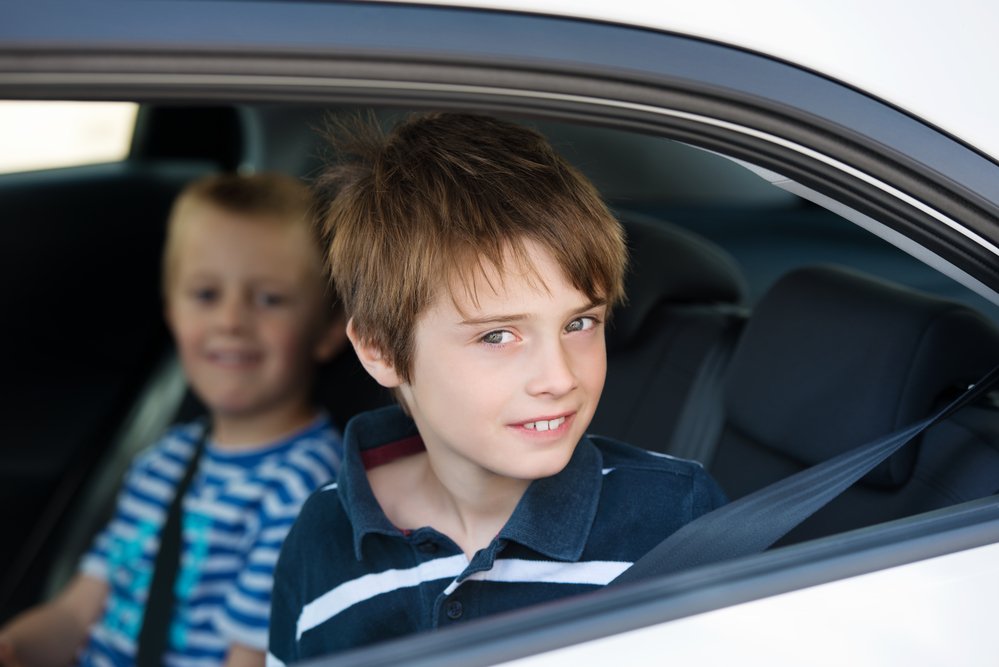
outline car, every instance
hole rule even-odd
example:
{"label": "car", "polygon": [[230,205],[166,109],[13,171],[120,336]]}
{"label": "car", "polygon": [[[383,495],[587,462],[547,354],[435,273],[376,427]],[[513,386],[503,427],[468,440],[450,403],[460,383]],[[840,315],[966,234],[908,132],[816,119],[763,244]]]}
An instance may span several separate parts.
{"label": "car", "polygon": [[[8,4],[0,25],[0,105],[80,103],[73,115],[106,101],[133,105],[125,156],[96,163],[2,174],[5,372],[0,506],[9,537],[0,548],[0,616],[4,619],[47,596],[65,580],[108,509],[125,462],[174,418],[194,412],[161,320],[158,279],[163,222],[173,196],[190,178],[220,170],[278,170],[313,179],[325,156],[320,131],[329,115],[371,113],[388,125],[415,109],[453,109],[495,114],[533,125],[594,181],[627,230],[631,259],[627,301],[608,334],[608,385],[591,429],[662,453],[700,459],[733,499],[744,498],[929,415],[999,364],[999,129],[994,122],[997,8],[963,0],[935,8],[904,3],[678,2],[569,3],[474,0],[431,2],[132,2]],[[999,643],[988,624],[999,610],[999,400],[989,391],[903,447],[767,549],[732,555],[577,597],[350,652],[328,665],[544,665],[690,663],[992,665]],[[339,422],[389,400],[348,355],[324,370],[326,396]],[[29,149],[62,142],[60,120],[29,139]]]}

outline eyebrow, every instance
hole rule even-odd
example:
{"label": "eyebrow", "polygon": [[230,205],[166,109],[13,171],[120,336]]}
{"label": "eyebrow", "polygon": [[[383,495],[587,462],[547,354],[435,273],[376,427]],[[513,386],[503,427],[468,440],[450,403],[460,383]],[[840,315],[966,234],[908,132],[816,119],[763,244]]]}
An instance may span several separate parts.
{"label": "eyebrow", "polygon": [[[478,326],[494,324],[518,322],[529,319],[529,315],[524,313],[512,313],[510,314],[505,314],[487,315],[483,317],[463,319],[460,323],[461,326]],[[573,309],[571,313],[581,313],[596,307],[607,305],[606,299],[599,299],[590,302],[577,309]]]}

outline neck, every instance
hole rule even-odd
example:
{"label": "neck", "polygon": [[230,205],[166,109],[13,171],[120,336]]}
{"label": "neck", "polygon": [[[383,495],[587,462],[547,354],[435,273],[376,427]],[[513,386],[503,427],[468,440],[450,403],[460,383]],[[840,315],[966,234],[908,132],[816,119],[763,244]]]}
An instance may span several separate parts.
{"label": "neck", "polygon": [[214,412],[211,417],[212,429],[211,440],[216,446],[234,449],[255,449],[269,445],[305,427],[315,419],[317,413],[316,409],[308,405],[298,405],[256,414],[237,414]]}
{"label": "neck", "polygon": [[435,524],[441,524],[443,531],[456,542],[470,559],[476,551],[488,546],[510,518],[531,481],[511,478],[493,474],[473,466],[468,470],[450,470],[438,464],[428,454],[424,485],[427,495],[427,502],[434,517]]}
{"label": "neck", "polygon": [[373,492],[382,509],[392,524],[401,529],[416,529],[428,525],[453,540],[470,560],[478,550],[488,546],[509,519],[530,482],[488,474],[478,468],[464,471],[442,470],[440,465],[435,466],[426,451],[370,469],[367,474]]}

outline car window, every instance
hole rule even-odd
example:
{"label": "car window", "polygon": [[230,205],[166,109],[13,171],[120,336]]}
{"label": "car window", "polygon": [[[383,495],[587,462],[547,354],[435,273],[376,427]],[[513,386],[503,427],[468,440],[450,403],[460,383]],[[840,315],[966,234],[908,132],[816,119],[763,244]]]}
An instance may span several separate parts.
{"label": "car window", "polygon": [[134,129],[138,104],[126,102],[7,101],[0,101],[0,143],[3,147],[0,157],[0,173],[7,173],[112,162],[125,158],[128,153]]}

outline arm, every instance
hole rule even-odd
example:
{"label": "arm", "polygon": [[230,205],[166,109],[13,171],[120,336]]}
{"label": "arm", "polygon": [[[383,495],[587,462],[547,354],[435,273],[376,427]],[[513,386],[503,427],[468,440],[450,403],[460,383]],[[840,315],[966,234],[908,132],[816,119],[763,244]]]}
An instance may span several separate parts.
{"label": "arm", "polygon": [[73,663],[79,650],[85,642],[90,628],[98,619],[108,597],[108,586],[104,581],[78,573],[57,597],[51,601],[28,610],[19,615],[0,630],[0,665],[7,667],[33,666],[46,667],[60,667]]}
{"label": "arm", "polygon": [[227,654],[224,667],[264,667],[265,661],[265,653],[261,651],[253,649],[237,644],[232,644]]}

